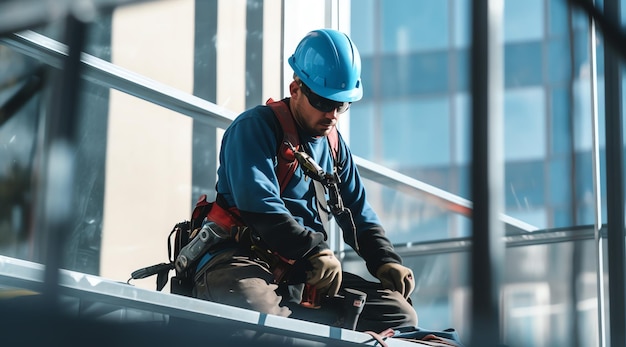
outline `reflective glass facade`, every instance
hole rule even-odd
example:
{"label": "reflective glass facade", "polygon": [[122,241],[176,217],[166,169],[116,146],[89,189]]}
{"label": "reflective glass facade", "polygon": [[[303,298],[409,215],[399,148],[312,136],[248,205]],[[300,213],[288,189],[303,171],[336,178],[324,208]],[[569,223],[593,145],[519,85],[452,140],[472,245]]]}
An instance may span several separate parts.
{"label": "reflective glass facade", "polygon": [[[408,1],[402,5],[386,1],[367,1],[361,6],[352,6],[352,33],[363,54],[365,96],[363,101],[354,105],[351,121],[353,148],[356,154],[463,197],[469,198],[468,166],[470,162],[469,115],[469,5],[467,1],[434,2],[424,1]],[[524,1],[506,0],[504,8],[503,30],[504,46],[504,140],[506,213],[542,229],[593,223],[589,216],[590,206],[580,199],[592,190],[592,180],[577,181],[577,177],[587,174],[589,167],[591,124],[590,89],[589,26],[582,14],[576,10],[569,21],[568,9],[562,1]],[[442,236],[467,235],[467,230],[460,230],[453,226],[447,228]],[[408,223],[414,227],[420,224],[419,219]],[[602,61],[598,58],[598,70],[602,71]],[[599,90],[598,101],[604,95]]]}
{"label": "reflective glass facade", "polygon": [[[352,148],[356,154],[463,197],[471,198],[469,174],[470,156],[469,59],[470,1],[406,1],[401,4],[389,1],[368,1],[352,8],[352,34],[364,57],[365,99],[352,107],[351,131],[366,136],[352,136]],[[504,44],[504,142],[505,176],[504,189],[505,213],[541,229],[570,228],[594,223],[592,147],[591,66],[588,21],[580,11],[570,12],[564,1],[508,1],[504,2],[503,34]],[[581,335],[578,340],[570,334],[575,324],[567,319],[575,306],[582,321],[593,322],[597,312],[588,305],[595,306],[596,272],[592,240],[551,246],[536,246],[507,250],[502,297],[506,319],[502,323],[509,342],[519,346],[595,344],[597,339]],[[465,311],[460,299],[470,287],[464,274],[467,261],[464,255],[415,257],[419,281],[429,288],[432,283],[445,283],[443,287],[414,295],[424,325],[432,323],[441,328],[447,325],[459,327],[465,320],[456,313]],[[399,243],[451,238],[471,234],[471,223],[419,201],[398,198],[398,192],[381,190],[378,207],[389,221],[389,233]],[[600,113],[600,149],[604,154],[602,70],[603,41],[597,43],[598,97]],[[602,199],[603,222],[606,222],[606,201]],[[571,271],[575,271],[576,282],[569,279]],[[603,170],[601,186],[606,184]]]}
{"label": "reflective glass facade", "polygon": [[[505,163],[504,210],[506,214],[542,229],[567,229],[581,225],[594,225],[595,213],[592,151],[592,78],[597,78],[598,92],[600,159],[605,153],[603,102],[603,40],[599,38],[595,47],[598,56],[593,67],[590,54],[590,26],[586,16],[578,10],[571,12],[564,1],[531,1],[505,0],[504,5],[503,29],[504,51],[503,150]],[[365,99],[352,107],[351,120],[352,148],[356,154],[437,187],[470,199],[470,131],[471,119],[469,98],[470,1],[407,1],[403,2],[371,0],[352,7],[351,32],[363,55]],[[575,311],[587,323],[586,328],[597,332],[596,268],[589,265],[597,263],[592,241],[562,243],[559,247],[537,246],[507,249],[502,296],[507,317],[503,323],[508,342],[519,346],[595,344],[597,339],[571,333],[577,325],[566,318]],[[467,327],[467,322],[454,314],[465,311],[459,298],[471,287],[460,273],[466,272],[464,254],[450,256],[418,256],[410,259],[418,270],[419,281],[432,290],[413,295],[424,325]],[[382,211],[393,239],[398,243],[439,240],[471,235],[471,223],[425,202],[401,198],[397,192],[374,186],[370,188],[382,197],[376,207]],[[600,219],[606,223],[606,194],[602,193]],[[606,175],[600,175],[600,187],[606,188]],[[592,68],[598,69],[598,76],[591,76]],[[570,271],[576,273],[573,288]],[[440,280],[431,282],[432,275]]]}

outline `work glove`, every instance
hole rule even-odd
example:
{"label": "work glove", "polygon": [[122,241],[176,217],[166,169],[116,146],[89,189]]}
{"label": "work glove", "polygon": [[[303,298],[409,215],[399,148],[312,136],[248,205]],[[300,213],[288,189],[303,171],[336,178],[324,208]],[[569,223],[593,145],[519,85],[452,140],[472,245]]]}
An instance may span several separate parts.
{"label": "work glove", "polygon": [[326,294],[331,297],[334,297],[338,293],[342,280],[342,273],[341,264],[331,250],[324,250],[308,258],[312,268],[311,270],[306,272],[307,276],[306,283],[312,286],[321,294]]}
{"label": "work glove", "polygon": [[402,265],[395,263],[386,263],[379,267],[379,268],[376,272],[376,276],[381,282],[383,288],[400,292],[407,299],[414,289],[415,288],[415,284],[412,270]]}

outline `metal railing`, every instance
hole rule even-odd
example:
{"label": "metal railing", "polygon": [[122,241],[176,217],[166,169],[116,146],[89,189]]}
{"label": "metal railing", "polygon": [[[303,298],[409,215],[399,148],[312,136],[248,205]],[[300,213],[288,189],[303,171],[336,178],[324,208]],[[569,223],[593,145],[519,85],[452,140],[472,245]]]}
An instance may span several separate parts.
{"label": "metal railing", "polygon": [[[83,78],[102,86],[118,90],[216,127],[225,129],[238,114],[208,101],[174,88],[88,54],[83,53],[81,57],[82,71]],[[472,203],[468,200],[402,174],[380,165],[359,157],[355,155],[355,161],[363,177],[391,188],[400,190],[414,197],[432,202],[450,212],[471,216]],[[67,53],[67,48],[64,44],[32,31],[19,32],[0,39],[0,41],[22,53],[52,66],[60,68]],[[503,214],[501,218],[509,230],[525,232],[536,231],[537,227]]]}

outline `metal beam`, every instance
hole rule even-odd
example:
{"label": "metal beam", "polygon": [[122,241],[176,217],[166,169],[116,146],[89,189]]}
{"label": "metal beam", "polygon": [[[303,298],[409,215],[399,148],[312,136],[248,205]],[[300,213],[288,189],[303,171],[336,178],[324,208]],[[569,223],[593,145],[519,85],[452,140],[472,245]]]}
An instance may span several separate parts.
{"label": "metal beam", "polygon": [[[228,127],[237,114],[210,102],[136,73],[88,54],[82,53],[81,58],[83,77],[92,82],[102,86],[118,90],[193,118],[197,120],[222,129]],[[32,31],[26,31],[21,33],[16,33],[4,38],[0,38],[0,42],[2,42],[26,55],[30,56],[56,68],[61,68],[63,59],[67,54],[67,46],[59,42]]]}
{"label": "metal beam", "polygon": [[589,64],[591,71],[589,80],[590,84],[590,104],[592,143],[592,170],[593,190],[594,212],[594,233],[596,256],[596,270],[598,310],[597,314],[598,322],[598,347],[606,347],[606,341],[605,304],[604,265],[604,248],[602,236],[602,196],[600,182],[601,182],[600,155],[600,145],[598,109],[597,80],[598,76],[597,69],[596,44],[597,45],[595,21],[589,17],[589,32],[588,36],[589,40],[588,46]]}
{"label": "metal beam", "polygon": [[504,5],[503,0],[478,0],[472,2],[472,40],[471,55],[472,133],[472,157],[471,184],[473,201],[471,269],[472,278],[471,323],[471,346],[479,347],[499,346],[501,341],[500,328],[500,277],[502,265],[504,261],[504,246],[502,240],[504,226],[499,218],[503,208],[503,177],[504,165],[502,152],[504,131],[502,112],[503,84],[503,43],[501,35]]}
{"label": "metal beam", "polygon": [[50,111],[44,119],[44,146],[40,147],[43,155],[41,157],[43,172],[37,172],[39,189],[35,191],[40,195],[37,200],[34,226],[39,226],[42,236],[45,240],[45,254],[46,264],[44,297],[49,310],[60,310],[58,290],[59,269],[63,259],[62,253],[72,222],[72,211],[74,195],[74,177],[76,176],[75,153],[77,134],[76,130],[79,118],[77,113],[78,95],[82,80],[80,58],[85,40],[86,23],[70,14],[65,20],[65,39],[69,44],[69,52],[62,60],[62,69],[54,74],[52,93],[49,102]]}
{"label": "metal beam", "polygon": [[[625,299],[626,287],[626,279],[625,275],[626,263],[625,231],[624,227],[625,219],[624,186],[623,129],[621,71],[619,57],[617,53],[622,47],[605,45],[604,55],[606,147],[607,203],[608,243],[607,249],[608,257],[609,287],[609,302],[610,346],[626,346],[626,303]],[[604,12],[609,22],[615,24],[620,23],[620,0],[604,0]]]}
{"label": "metal beam", "polygon": [[[505,236],[501,239],[505,248],[524,247],[566,242],[573,242],[590,240],[594,240],[596,234],[593,226],[581,226],[576,228],[543,230],[530,233]],[[394,244],[394,249],[400,256],[405,257],[423,256],[439,254],[468,252],[471,251],[472,240],[471,237],[460,238],[402,244]],[[349,261],[361,259],[353,250],[346,250],[342,260]],[[606,228],[603,232],[599,233],[598,238],[606,240]]]}
{"label": "metal beam", "polygon": [[[59,280],[61,294],[89,302],[165,315],[170,319],[181,318],[204,324],[207,331],[211,331],[211,324],[228,324],[235,328],[296,338],[313,344],[295,344],[299,346],[320,346],[320,342],[325,346],[376,346],[380,344],[368,334],[324,325],[301,320],[265,314],[254,311],[178,295],[138,288],[128,284],[112,281],[105,278],[67,270],[61,270]],[[0,285],[7,285],[37,292],[41,289],[41,282],[45,271],[43,265],[0,255]],[[137,314],[120,315],[118,323],[146,323],[144,318]],[[397,339],[386,339],[385,343],[389,346],[407,347],[425,345],[418,342],[408,342]],[[155,329],[167,328],[155,326]]]}

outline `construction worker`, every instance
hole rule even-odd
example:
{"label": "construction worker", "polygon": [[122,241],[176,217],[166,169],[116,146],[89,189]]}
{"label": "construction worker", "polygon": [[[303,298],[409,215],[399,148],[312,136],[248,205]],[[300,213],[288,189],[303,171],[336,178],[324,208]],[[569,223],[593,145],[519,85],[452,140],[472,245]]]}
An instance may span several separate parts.
{"label": "construction worker", "polygon": [[[319,312],[337,310],[324,304],[330,299],[339,297],[348,289],[355,289],[367,295],[356,325],[356,331],[382,331],[389,328],[417,326],[417,315],[408,298],[415,286],[412,270],[402,265],[401,257],[395,252],[378,217],[367,201],[365,189],[350,150],[335,128],[340,116],[355,102],[362,98],[361,63],[357,48],[347,34],[329,29],[311,31],[301,41],[288,61],[295,75],[289,86],[290,97],[278,101],[295,125],[295,134],[284,128],[273,107],[261,104],[240,114],[225,132],[221,145],[216,202],[208,218],[228,230],[244,230],[237,237],[239,242],[224,243],[210,250],[199,262],[195,278],[194,297],[275,315],[335,324],[336,315],[330,314],[319,320]],[[372,282],[342,270],[341,262],[329,248],[327,224],[330,215],[323,204],[331,198],[333,185],[337,189],[341,212],[334,217],[343,231],[344,239],[363,259],[369,272],[380,281]],[[313,170],[302,162],[289,178],[280,177],[277,171],[284,154],[294,157],[296,153],[312,162]],[[328,179],[320,191],[316,173]],[[331,135],[335,137],[338,153],[332,154]],[[285,141],[285,134],[297,137],[292,141]]]}

